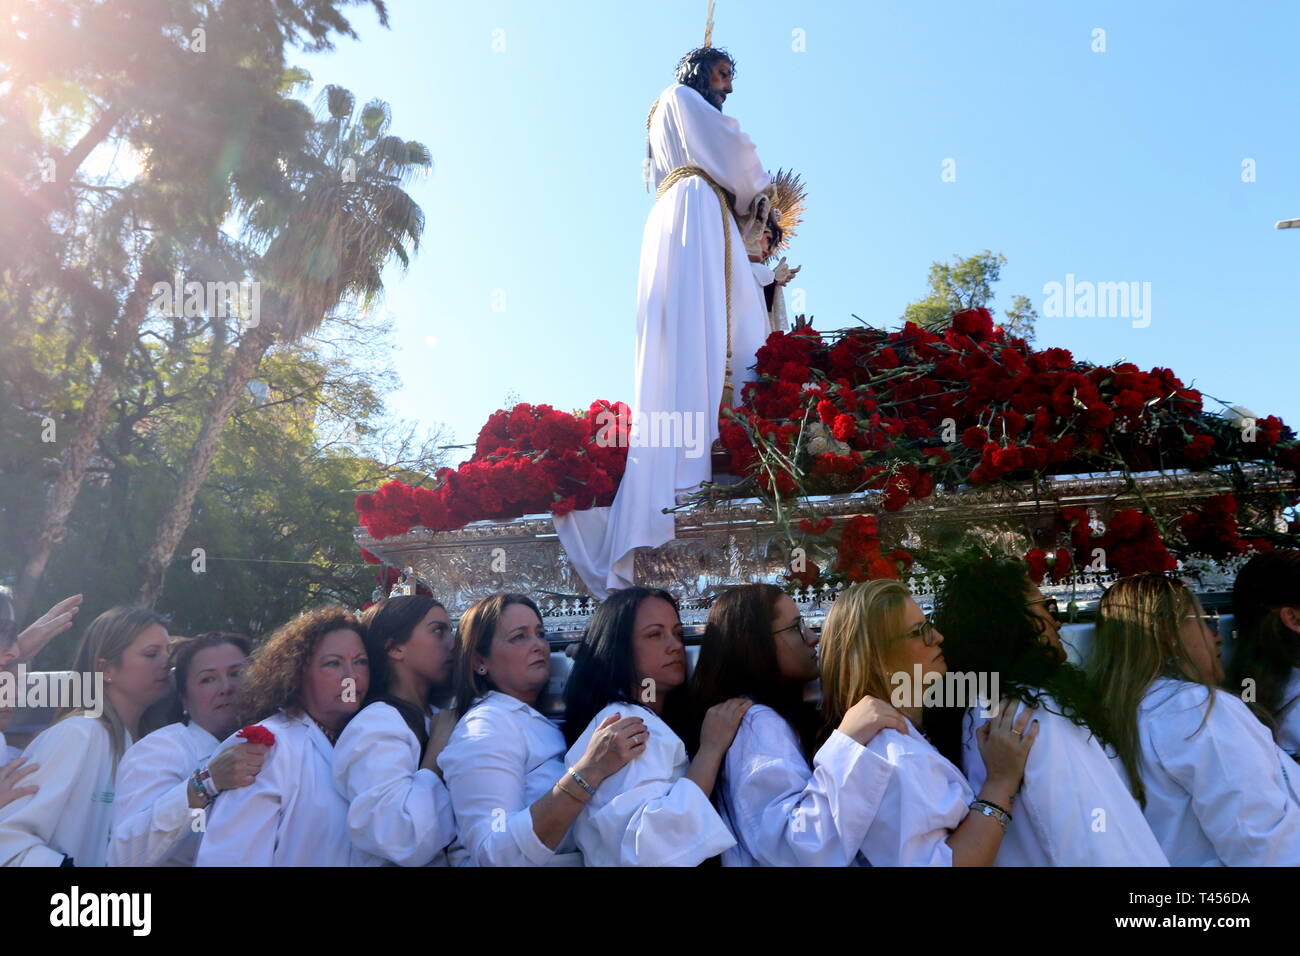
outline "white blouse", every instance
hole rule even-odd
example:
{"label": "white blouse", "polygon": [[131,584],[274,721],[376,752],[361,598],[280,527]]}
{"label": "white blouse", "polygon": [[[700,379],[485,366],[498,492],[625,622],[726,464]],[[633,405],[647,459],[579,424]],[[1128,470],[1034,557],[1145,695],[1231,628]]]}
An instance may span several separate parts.
{"label": "white blouse", "polygon": [[353,866],[376,866],[388,864],[407,866],[447,865],[445,849],[455,836],[455,822],[446,785],[432,770],[419,768],[423,756],[419,741],[396,708],[379,700],[366,706],[347,724],[334,749],[333,773],[336,790],[348,801],[347,826],[353,845]]}
{"label": "white blouse", "polygon": [[[1058,707],[1051,697],[1044,694],[1034,716],[1040,726],[1026,763],[1022,787],[1011,810],[1012,819],[994,862],[994,866],[1168,866],[1168,861],[1137,804],[1100,743],[1086,730],[1050,708]],[[989,721],[984,706],[968,710],[963,724],[963,765],[970,786],[977,794],[988,776],[974,731]]]}
{"label": "white blouse", "polygon": [[1282,695],[1282,702],[1277,715],[1279,730],[1278,744],[1287,753],[1300,761],[1300,668],[1293,668]]}
{"label": "white blouse", "polygon": [[974,794],[965,778],[908,720],[908,735],[889,729],[881,730],[866,748],[889,763],[891,770],[882,799],[855,861],[855,865],[884,866],[952,866],[952,852],[946,841],[952,832],[965,818]]}
{"label": "white blouse", "polygon": [[[333,782],[333,749],[323,732],[307,714],[292,716],[280,712],[259,722],[276,736],[258,775],[252,785],[220,793],[210,810],[196,860],[196,866],[348,866],[352,850],[347,827],[348,802],[335,790]],[[222,743],[219,751],[242,741],[233,735]]]}
{"label": "white blouse", "polygon": [[1164,678],[1154,681],[1138,707],[1142,778],[1146,794],[1145,816],[1172,866],[1300,865],[1300,808],[1285,774],[1296,774],[1296,765],[1274,742],[1268,730],[1239,698],[1215,688],[1213,705],[1206,713],[1210,690],[1201,684]]}
{"label": "white blouse", "polygon": [[717,789],[720,816],[736,838],[736,845],[722,853],[723,866],[846,866],[851,863],[875,816],[891,773],[891,764],[847,736],[835,730],[815,755],[810,769],[795,730],[775,709],[756,703],[746,713],[729,748]]}
{"label": "white blouse", "polygon": [[587,866],[695,866],[735,845],[735,840],[704,792],[684,774],[689,764],[684,744],[658,715],[639,705],[616,701],[597,713],[565,757],[569,767],[582,757],[595,729],[612,714],[642,717],[650,733],[643,752],[603,781],[580,813],[572,829]]}
{"label": "white blouse", "polygon": [[458,830],[456,841],[448,851],[452,866],[562,866],[583,865],[570,831],[553,852],[534,833],[530,806],[549,792],[565,773],[563,733],[550,721],[527,703],[493,690],[476,702],[457,724],[438,760],[446,781]]}
{"label": "white blouse", "polygon": [[[58,721],[38,735],[24,752],[27,760],[41,766],[20,783],[38,787],[37,791],[0,808],[0,866],[60,866],[65,855],[73,858],[76,867],[103,866],[108,852],[115,794],[113,759],[109,730],[100,719],[74,715]],[[132,744],[128,733],[126,745]]]}
{"label": "white blouse", "polygon": [[113,834],[107,861],[109,866],[192,866],[198,849],[202,823],[188,802],[188,781],[198,767],[205,763],[218,746],[217,739],[192,720],[188,725],[178,722],[163,727],[145,736],[132,747],[120,762],[117,779],[117,795],[114,803]]}

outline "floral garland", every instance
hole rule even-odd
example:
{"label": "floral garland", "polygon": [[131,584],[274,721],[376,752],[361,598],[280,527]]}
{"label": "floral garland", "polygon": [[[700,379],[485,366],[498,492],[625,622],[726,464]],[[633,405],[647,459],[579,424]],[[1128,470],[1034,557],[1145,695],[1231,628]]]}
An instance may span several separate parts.
{"label": "floral garland", "polygon": [[[1201,393],[1163,367],[1144,371],[1128,361],[1100,367],[1076,360],[1065,348],[1035,350],[995,325],[987,309],[958,311],[943,328],[923,329],[909,322],[897,332],[864,327],[823,334],[800,322],[789,332],[773,332],[757,355],[757,379],[744,387],[740,406],[724,409],[719,432],[734,474],[747,479],[726,494],[764,497],[787,527],[789,540],[823,556],[825,571],[811,560],[791,570],[790,582],[807,587],[907,575],[914,556],[882,544],[875,515],[855,515],[831,535],[832,519],[803,519],[798,541],[786,518],[797,499],[826,494],[877,492],[880,509],[892,513],[933,494],[935,487],[1030,481],[1046,475],[1120,471],[1131,479],[1134,472],[1224,470],[1239,494],[1252,493],[1240,465],[1260,464],[1300,474],[1300,441],[1277,417],[1236,419],[1204,412]],[[524,404],[495,412],[480,432],[473,457],[455,469],[440,469],[430,489],[392,481],[355,500],[361,525],[377,540],[421,527],[442,532],[479,520],[503,520],[548,510],[555,515],[611,503],[626,464],[629,410],[623,403],[597,401],[583,414]],[[1096,549],[1104,550],[1108,571],[1175,570],[1179,557],[1199,555],[1222,558],[1277,546],[1300,546],[1300,528],[1240,527],[1237,497],[1227,493],[1165,525],[1145,506],[1112,514],[1104,533],[1094,535],[1086,509],[1062,509],[1057,521],[1063,544],[1052,553],[1036,548],[1024,555],[1034,581],[1060,581],[1093,562]],[[1276,506],[1293,506],[1300,498],[1285,495]]]}

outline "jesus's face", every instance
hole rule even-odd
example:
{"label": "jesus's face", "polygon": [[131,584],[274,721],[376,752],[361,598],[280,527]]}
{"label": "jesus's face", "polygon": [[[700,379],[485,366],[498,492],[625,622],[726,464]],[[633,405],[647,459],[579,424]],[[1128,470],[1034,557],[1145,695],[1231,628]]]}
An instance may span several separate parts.
{"label": "jesus's face", "polygon": [[710,88],[720,105],[732,91],[732,66],[725,58],[719,58],[712,66],[710,74]]}

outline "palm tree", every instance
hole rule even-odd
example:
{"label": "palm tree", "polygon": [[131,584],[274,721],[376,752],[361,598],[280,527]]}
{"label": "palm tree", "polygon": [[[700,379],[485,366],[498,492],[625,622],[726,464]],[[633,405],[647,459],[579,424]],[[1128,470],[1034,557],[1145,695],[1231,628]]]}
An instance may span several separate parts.
{"label": "palm tree", "polygon": [[418,247],[424,224],[424,214],[403,188],[413,175],[432,166],[427,147],[388,134],[392,114],[386,103],[373,99],[354,117],[355,99],[350,91],[333,85],[323,91],[324,115],[312,126],[304,152],[278,191],[270,192],[244,213],[249,241],[266,244],[257,272],[263,287],[261,322],[243,333],[183,469],[176,496],[160,520],[146,559],[139,601],[151,607],[161,594],[166,570],[189,523],[195,499],[210,471],[222,431],[267,350],[277,340],[288,344],[314,332],[325,319],[347,304],[368,308],[383,291],[382,269],[395,258],[405,270]]}

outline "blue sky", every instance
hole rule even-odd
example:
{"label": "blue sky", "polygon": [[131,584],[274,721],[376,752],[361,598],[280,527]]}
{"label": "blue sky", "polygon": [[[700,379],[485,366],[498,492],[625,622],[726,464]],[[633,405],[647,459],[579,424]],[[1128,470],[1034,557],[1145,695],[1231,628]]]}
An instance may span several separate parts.
{"label": "blue sky", "polygon": [[[892,328],[907,303],[923,295],[930,262],[989,249],[1008,257],[994,303],[999,311],[1023,293],[1043,312],[1045,284],[1067,281],[1150,283],[1150,324],[1138,329],[1129,318],[1040,318],[1036,346],[1061,346],[1090,361],[1166,366],[1208,393],[1300,426],[1300,391],[1295,388],[1300,230],[1275,231],[1275,220],[1300,216],[1300,90],[1295,64],[1300,4],[956,2],[882,3],[718,1],[713,41],[738,59],[735,92],[726,102],[770,169],[791,166],[804,176],[810,195],[806,218],[789,254],[817,328],[837,329],[862,319]],[[410,188],[429,219],[422,248],[408,273],[390,272],[384,306],[397,320],[399,388],[389,405],[399,418],[446,423],[464,444],[509,394],[571,410],[598,398],[631,400],[639,239],[651,202],[641,181],[646,113],[682,53],[702,40],[705,2],[462,2],[390,0],[391,30],[363,11],[353,18],[361,38],[326,54],[298,57],[319,84],[335,82],[392,104],[395,133],[431,147],[435,170]],[[1255,182],[1243,182],[1243,160],[1253,160]],[[948,159],[955,161],[956,181],[940,178]],[[1105,52],[1093,52],[1097,28],[1104,30]]]}

